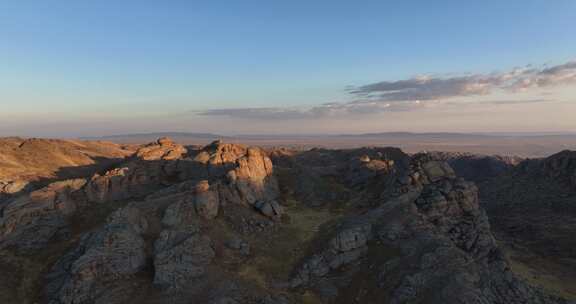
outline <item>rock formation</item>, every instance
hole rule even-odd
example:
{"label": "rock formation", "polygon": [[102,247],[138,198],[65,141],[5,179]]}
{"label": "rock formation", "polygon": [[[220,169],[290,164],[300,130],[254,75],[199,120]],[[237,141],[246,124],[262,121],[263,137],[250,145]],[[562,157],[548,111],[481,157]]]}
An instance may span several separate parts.
{"label": "rock formation", "polygon": [[[328,302],[345,303],[338,300],[353,294],[356,301],[367,303],[379,298],[385,303],[406,303],[414,301],[421,303],[556,303],[556,299],[549,297],[530,287],[512,274],[490,231],[489,221],[478,205],[477,190],[474,184],[456,177],[453,170],[445,163],[433,160],[429,155],[416,155],[412,159],[409,175],[414,177],[398,196],[382,199],[378,207],[360,215],[354,216],[345,221],[325,243],[324,249],[308,258],[300,267],[291,283],[291,287],[308,286],[315,289]],[[382,251],[396,251],[395,255],[383,261],[371,256]],[[378,286],[378,289],[366,289],[371,286]]]}
{"label": "rock formation", "polygon": [[79,303],[124,303],[129,299],[133,286],[127,279],[142,270],[146,264],[145,242],[142,235],[147,230],[147,222],[136,208],[127,208],[118,211],[110,216],[107,223],[99,230],[85,234],[75,248],[58,260],[47,276],[46,294],[48,303],[54,304]]}
{"label": "rock formation", "polygon": [[[340,303],[568,303],[563,299],[525,281],[516,273],[492,234],[488,216],[480,204],[477,185],[459,177],[459,169],[453,170],[450,158],[435,153],[408,155],[395,148],[369,148],[346,150],[315,149],[307,151],[273,150],[216,142],[200,148],[184,147],[164,137],[135,149],[133,154],[103,170],[28,188],[26,182],[0,183],[0,189],[11,194],[0,206],[0,272],[17,271],[23,275],[0,279],[0,299],[9,299],[11,303],[79,304],[84,303],[231,303],[239,304]],[[517,165],[519,172],[536,170],[551,180],[571,181],[573,163],[562,156],[536,164]],[[457,167],[470,169],[471,165]]]}

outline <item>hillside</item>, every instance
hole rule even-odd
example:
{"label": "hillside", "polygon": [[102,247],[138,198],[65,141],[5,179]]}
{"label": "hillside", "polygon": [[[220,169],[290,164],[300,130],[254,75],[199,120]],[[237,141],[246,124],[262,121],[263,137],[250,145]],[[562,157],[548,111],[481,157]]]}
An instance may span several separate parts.
{"label": "hillside", "polygon": [[3,196],[17,192],[26,187],[34,186],[34,184],[43,185],[50,181],[90,175],[117,163],[134,152],[135,147],[105,142],[69,140],[40,139],[34,138],[28,139],[13,137],[8,138],[0,138],[0,202]]}

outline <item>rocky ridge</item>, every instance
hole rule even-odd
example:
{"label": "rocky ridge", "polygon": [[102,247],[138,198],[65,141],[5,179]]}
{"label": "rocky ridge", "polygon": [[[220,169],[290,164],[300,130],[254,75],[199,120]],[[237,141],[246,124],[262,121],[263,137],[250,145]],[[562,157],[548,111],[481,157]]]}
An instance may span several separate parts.
{"label": "rocky ridge", "polygon": [[[308,258],[300,267],[291,283],[291,287],[306,286],[316,289],[326,302],[346,303],[353,300],[364,303],[375,303],[377,298],[384,303],[554,303],[561,300],[547,296],[518,279],[510,270],[491,233],[487,217],[479,207],[476,186],[457,177],[454,172],[446,163],[433,160],[432,156],[423,154],[413,156],[408,174],[409,179],[399,177],[398,184],[403,186],[401,192],[389,198],[382,198],[379,206],[363,214],[349,218],[326,241],[322,250]],[[372,255],[387,252],[393,256],[385,261],[380,261]]]}
{"label": "rocky ridge", "polygon": [[[106,171],[81,178],[57,181],[10,199],[0,208],[0,267],[21,267],[7,256],[21,256],[31,262],[41,259],[42,269],[33,272],[39,283],[34,294],[27,290],[12,296],[12,303],[44,303],[55,304],[102,303],[291,303],[567,303],[526,283],[515,274],[493,237],[486,214],[479,204],[476,184],[460,178],[450,165],[432,154],[407,155],[398,149],[388,148],[346,150],[270,151],[217,141],[198,149],[183,147],[163,137],[156,142],[140,147],[133,155]],[[0,279],[0,299],[6,285]],[[54,252],[49,259],[43,256],[43,251]]]}

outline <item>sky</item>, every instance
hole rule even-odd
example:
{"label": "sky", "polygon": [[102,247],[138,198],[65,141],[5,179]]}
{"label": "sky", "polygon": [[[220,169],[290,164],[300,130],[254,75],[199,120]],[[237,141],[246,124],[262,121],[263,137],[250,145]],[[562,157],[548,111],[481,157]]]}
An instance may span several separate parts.
{"label": "sky", "polygon": [[576,0],[399,1],[306,1],[302,0],[282,1],[149,1],[58,1],[0,0],[0,135],[71,137],[166,131],[209,132],[221,134],[258,133],[262,134],[353,133],[397,131],[428,132],[576,132]]}

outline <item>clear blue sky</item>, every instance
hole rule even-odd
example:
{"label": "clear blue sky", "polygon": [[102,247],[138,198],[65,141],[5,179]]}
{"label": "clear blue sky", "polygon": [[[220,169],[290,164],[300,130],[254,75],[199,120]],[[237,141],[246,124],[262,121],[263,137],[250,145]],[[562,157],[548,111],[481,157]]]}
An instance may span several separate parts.
{"label": "clear blue sky", "polygon": [[[375,82],[406,79],[418,74],[481,73],[506,70],[528,64],[560,64],[574,59],[576,52],[576,1],[567,0],[407,1],[73,1],[19,1],[0,1],[0,119],[10,117],[67,121],[72,116],[89,116],[100,111],[106,119],[129,116],[130,109],[143,115],[160,112],[164,114],[220,108],[311,106],[328,102],[348,102],[351,98],[345,89],[348,85],[359,86]],[[117,106],[117,113],[109,109],[113,106]]]}

